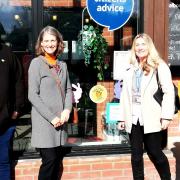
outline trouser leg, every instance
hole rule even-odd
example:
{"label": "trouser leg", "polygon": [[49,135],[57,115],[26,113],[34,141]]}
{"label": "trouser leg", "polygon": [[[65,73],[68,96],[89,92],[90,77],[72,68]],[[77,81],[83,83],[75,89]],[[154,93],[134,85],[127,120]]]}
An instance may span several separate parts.
{"label": "trouser leg", "polygon": [[4,133],[0,135],[0,179],[5,180],[10,180],[11,178],[11,161],[10,156],[11,142],[14,132],[15,128],[14,126],[9,128],[4,132]]}
{"label": "trouser leg", "polygon": [[57,147],[53,148],[41,148],[39,149],[41,157],[42,157],[42,163],[40,167],[39,173],[38,180],[59,180],[60,178],[60,171],[62,163],[62,158],[60,150],[60,147]]}
{"label": "trouser leg", "polygon": [[133,176],[134,180],[144,180],[144,170],[143,153],[143,130],[139,123],[137,125],[133,125],[132,128],[131,134],[129,135],[130,137],[131,151],[131,161]]}
{"label": "trouser leg", "polygon": [[145,146],[148,154],[150,158],[154,164],[160,176],[161,180],[171,180],[171,175],[170,170],[169,163],[167,158],[163,152],[161,146],[161,141],[162,139],[160,131],[155,133],[151,133],[147,134],[144,136],[145,141]]}

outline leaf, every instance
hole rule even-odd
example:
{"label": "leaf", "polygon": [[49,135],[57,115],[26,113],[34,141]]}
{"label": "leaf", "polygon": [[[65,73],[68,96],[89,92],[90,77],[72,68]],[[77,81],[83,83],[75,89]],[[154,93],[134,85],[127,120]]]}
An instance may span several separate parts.
{"label": "leaf", "polygon": [[99,80],[103,80],[101,73],[98,73],[97,76]]}
{"label": "leaf", "polygon": [[95,67],[98,69],[99,71],[101,68],[99,65]]}
{"label": "leaf", "polygon": [[90,27],[89,25],[89,30],[92,31],[94,31],[94,27],[91,25]]}
{"label": "leaf", "polygon": [[[83,29],[86,30],[88,29],[88,25],[84,25]],[[82,31],[82,33],[83,33],[83,32]]]}
{"label": "leaf", "polygon": [[[97,69],[97,77],[99,80],[103,80],[104,76],[103,71],[103,69],[107,69],[109,66],[109,64],[108,63],[104,61],[105,55],[107,53],[108,47],[108,43],[107,43],[105,38],[102,35],[102,31],[99,27],[95,27],[91,25],[84,25],[83,30],[85,30],[83,31],[80,31],[80,36],[78,36],[78,43],[79,41],[81,45],[83,50],[85,60],[85,64],[90,64],[91,58],[93,54],[93,68],[96,69]],[[89,30],[89,34],[91,34],[93,35],[88,37],[92,39],[88,39],[86,43],[82,39],[84,31],[88,32]]]}
{"label": "leaf", "polygon": [[104,65],[104,69],[106,69],[110,66],[107,64],[106,64]]}

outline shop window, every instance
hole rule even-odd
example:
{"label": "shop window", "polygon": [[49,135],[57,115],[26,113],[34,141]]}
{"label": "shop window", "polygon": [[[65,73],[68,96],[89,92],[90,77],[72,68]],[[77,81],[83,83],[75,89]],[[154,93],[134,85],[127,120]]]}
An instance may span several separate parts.
{"label": "shop window", "polygon": [[[128,136],[127,136],[126,132],[122,132],[117,129],[117,121],[113,123],[107,122],[107,105],[105,105],[102,111],[100,120],[97,120],[97,116],[99,116],[99,112],[97,109],[97,104],[92,101],[89,94],[92,87],[96,85],[98,81],[96,73],[93,68],[93,67],[85,65],[84,60],[83,54],[80,49],[77,48],[77,44],[78,36],[81,30],[83,25],[87,25],[92,24],[93,26],[97,26],[103,29],[103,27],[98,26],[90,17],[87,10],[82,8],[70,8],[50,7],[44,6],[44,26],[51,25],[57,28],[62,34],[67,48],[65,53],[67,54],[61,58],[67,62],[71,80],[73,84],[81,83],[80,84],[83,92],[78,104],[76,104],[78,111],[73,111],[69,122],[68,134],[69,134],[68,146],[80,146],[112,144],[118,144],[129,146]],[[113,60],[112,55],[114,50],[129,50],[132,44],[133,39],[135,35],[140,32],[140,5],[138,0],[135,3],[134,11],[131,18],[129,20],[123,27],[113,33],[115,43],[113,47],[108,48],[113,50],[109,53],[111,53],[108,58],[111,64],[113,64]],[[114,83],[111,83],[114,89],[113,91],[120,91],[120,85],[118,80],[114,81],[111,76],[113,70],[111,66],[107,72],[105,80]],[[114,95],[108,102],[114,104],[119,102],[118,98]],[[99,122],[103,128],[100,137],[98,133],[100,127]],[[111,93],[109,89],[107,94]]]}
{"label": "shop window", "polygon": [[27,74],[28,68],[33,56],[32,51],[33,51],[32,32],[32,27],[31,22],[32,24],[31,11],[31,5],[30,1],[25,6],[21,4],[23,2],[12,1],[12,3],[9,3],[9,1],[1,1],[0,4],[0,36],[1,42],[11,47],[11,48],[21,63],[23,68],[23,72],[25,92],[25,104],[23,112],[25,115],[17,121],[17,125],[16,130],[14,135],[13,148],[15,154],[17,154],[21,155],[23,152],[28,151],[31,149],[29,145],[30,143],[31,123],[29,115],[30,109],[30,104],[27,97],[28,87],[28,78]]}
{"label": "shop window", "polygon": [[[105,79],[104,84],[108,94],[112,94],[112,98],[106,99],[106,103],[103,102],[103,108],[101,108],[101,104],[97,104],[92,101],[89,94],[92,87],[98,84],[97,74],[92,65],[88,66],[84,64],[84,56],[82,50],[78,46],[78,36],[82,28],[82,22],[85,24],[91,23],[95,26],[99,26],[89,17],[87,10],[85,13],[83,18],[82,13],[84,8],[78,7],[58,7],[44,6],[42,11],[43,19],[39,16],[35,18],[43,22],[43,26],[50,25],[55,27],[62,33],[65,45],[65,52],[61,58],[67,63],[71,81],[76,86],[78,82],[83,92],[78,104],[74,104],[75,109],[72,113],[68,125],[68,131],[69,137],[67,145],[67,152],[72,155],[76,155],[85,154],[83,155],[110,153],[123,153],[129,151],[129,142],[127,134],[125,131],[119,131],[117,128],[117,124],[116,120],[111,122],[111,117],[107,118],[107,114],[116,111],[116,103],[119,103],[119,93],[121,89],[121,81],[113,79],[113,58],[114,50],[118,51],[127,50],[131,47],[132,41],[135,35],[141,31],[140,24],[140,4],[139,0],[135,0],[135,6],[132,16],[126,24],[121,28],[111,33],[114,44],[108,47],[109,50],[106,59],[111,65],[105,74]],[[31,131],[31,126],[30,105],[27,99],[27,83],[28,79],[27,74],[28,68],[31,61],[34,56],[34,50],[35,42],[33,42],[35,35],[33,35],[35,26],[31,26],[32,20],[31,5],[23,6],[20,3],[15,5],[5,5],[9,9],[1,8],[0,11],[0,20],[1,24],[0,26],[1,38],[6,44],[10,45],[22,63],[24,71],[24,78],[26,94],[26,99],[27,103],[25,109],[25,113],[17,123],[16,131],[14,137],[14,154],[21,158],[29,158],[38,157],[34,148],[30,145]]]}
{"label": "shop window", "polygon": [[169,44],[168,61],[171,66],[170,66],[172,74],[175,76],[180,76],[179,68],[180,64],[180,28],[180,5],[179,1],[174,0],[170,0],[169,3]]}

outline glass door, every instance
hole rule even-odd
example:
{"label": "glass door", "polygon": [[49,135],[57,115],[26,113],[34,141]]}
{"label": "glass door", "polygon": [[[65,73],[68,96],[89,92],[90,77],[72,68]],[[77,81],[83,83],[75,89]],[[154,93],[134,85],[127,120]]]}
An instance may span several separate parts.
{"label": "glass door", "polygon": [[1,42],[11,47],[11,48],[21,63],[23,68],[23,72],[25,92],[25,99],[26,103],[24,110],[25,115],[20,118],[17,122],[17,125],[13,143],[14,143],[13,148],[15,152],[20,153],[31,149],[29,145],[30,143],[30,138],[31,126],[29,113],[30,111],[30,103],[28,102],[27,95],[28,83],[27,85],[28,75],[28,68],[32,58],[33,49],[32,34],[32,27],[31,0],[24,1],[10,0],[0,0],[0,36]]}
{"label": "glass door", "polygon": [[[63,36],[64,41],[65,45],[65,50],[61,60],[66,61],[68,68],[70,76],[71,82],[76,85],[79,83],[82,89],[82,96],[78,104],[74,104],[74,106],[78,112],[74,111],[78,118],[75,119],[75,115],[73,113],[69,121],[68,126],[69,144],[67,145],[74,146],[81,145],[81,147],[88,145],[120,144],[129,144],[126,135],[122,134],[120,138],[120,133],[117,128],[116,124],[104,124],[104,114],[106,113],[106,109],[103,109],[101,114],[98,114],[98,105],[91,100],[89,95],[90,91],[97,83],[97,72],[94,68],[93,63],[89,65],[85,64],[83,55],[77,47],[78,41],[78,37],[84,25],[97,27],[105,32],[106,39],[111,38],[115,40],[114,44],[108,46],[110,53],[112,48],[116,48],[116,50],[128,50],[132,43],[133,38],[139,31],[140,9],[140,5],[139,0],[135,0],[135,7],[131,17],[127,23],[121,29],[116,32],[111,33],[107,33],[104,27],[101,27],[95,23],[89,15],[87,9],[85,12],[85,5],[79,0],[77,4],[75,1],[70,1],[56,2],[44,0],[43,3],[43,26],[49,25],[54,27],[58,29]],[[112,69],[108,69],[106,75],[106,81],[112,80],[111,75]],[[99,130],[105,138],[99,138],[98,134]],[[110,93],[110,87],[107,92]],[[108,35],[113,37],[108,37]],[[93,56],[92,59],[93,62]]]}

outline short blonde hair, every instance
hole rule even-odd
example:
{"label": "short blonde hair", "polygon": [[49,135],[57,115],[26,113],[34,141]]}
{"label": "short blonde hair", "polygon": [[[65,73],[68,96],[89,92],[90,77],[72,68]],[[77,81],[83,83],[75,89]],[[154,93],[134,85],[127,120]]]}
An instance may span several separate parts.
{"label": "short blonde hair", "polygon": [[43,28],[39,34],[36,44],[35,48],[36,54],[37,55],[44,55],[44,52],[41,46],[41,42],[43,41],[43,37],[45,33],[47,33],[55,36],[57,40],[58,44],[57,50],[56,50],[54,55],[57,56],[63,53],[64,49],[64,45],[62,36],[60,32],[58,30],[51,26],[45,26],[47,27]]}

